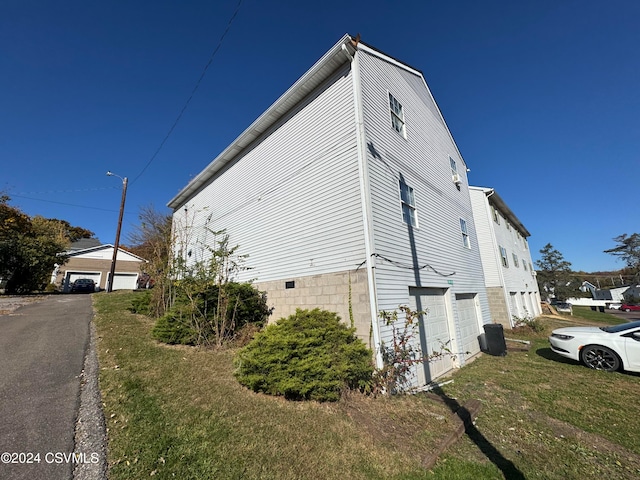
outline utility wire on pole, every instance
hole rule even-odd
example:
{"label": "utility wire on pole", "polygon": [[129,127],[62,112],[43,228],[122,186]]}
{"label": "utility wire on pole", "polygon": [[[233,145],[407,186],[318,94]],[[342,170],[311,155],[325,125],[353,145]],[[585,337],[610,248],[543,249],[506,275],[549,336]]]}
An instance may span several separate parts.
{"label": "utility wire on pole", "polygon": [[115,176],[121,179],[123,184],[121,202],[119,216],[116,233],[114,248],[110,270],[107,286],[107,293],[112,292],[113,288],[117,255],[119,247],[119,242],[124,211],[128,181],[127,176],[123,178],[108,171],[106,176]]}

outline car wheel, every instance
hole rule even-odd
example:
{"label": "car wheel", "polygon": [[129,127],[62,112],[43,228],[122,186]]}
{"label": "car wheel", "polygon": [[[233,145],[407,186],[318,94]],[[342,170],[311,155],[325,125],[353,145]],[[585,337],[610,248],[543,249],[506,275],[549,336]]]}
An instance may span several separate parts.
{"label": "car wheel", "polygon": [[620,367],[620,361],[616,353],[610,349],[606,347],[595,345],[591,345],[583,348],[581,355],[582,361],[586,366],[590,368],[612,372],[618,370]]}
{"label": "car wheel", "polygon": [[626,312],[630,312],[631,310],[627,308],[623,310]]}

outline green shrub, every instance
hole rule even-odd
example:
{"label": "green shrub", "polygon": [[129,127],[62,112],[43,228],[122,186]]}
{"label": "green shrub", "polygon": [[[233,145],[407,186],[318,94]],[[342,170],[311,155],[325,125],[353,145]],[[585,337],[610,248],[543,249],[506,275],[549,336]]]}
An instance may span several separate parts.
{"label": "green shrub", "polygon": [[[172,308],[159,318],[152,332],[153,336],[160,341],[171,344],[200,345],[219,345],[224,341],[232,340],[238,332],[248,325],[252,325],[259,328],[263,326],[272,310],[268,307],[266,294],[257,290],[254,286],[248,283],[229,282],[221,287],[214,284],[202,289],[190,298],[183,294],[177,297]],[[225,301],[224,310],[226,314],[220,319],[218,313],[219,307],[218,303],[221,298]],[[222,287],[224,295],[219,294]]]}
{"label": "green shrub", "polygon": [[196,345],[198,338],[197,332],[191,325],[190,318],[183,315],[175,308],[158,319],[152,331],[152,336],[162,342],[173,345],[177,344],[184,345]]}
{"label": "green shrub", "polygon": [[346,326],[335,313],[317,309],[311,310],[297,310],[296,314],[283,318],[256,335],[254,339],[235,356],[236,377],[240,383],[257,392],[283,396],[288,399],[299,400],[336,401],[344,388],[365,390],[369,388],[373,371],[372,354],[362,341],[355,336],[355,329]]}
{"label": "green shrub", "polygon": [[131,304],[128,310],[133,313],[145,315],[150,315],[151,307],[151,290],[146,290],[142,292],[136,292],[131,300]]}

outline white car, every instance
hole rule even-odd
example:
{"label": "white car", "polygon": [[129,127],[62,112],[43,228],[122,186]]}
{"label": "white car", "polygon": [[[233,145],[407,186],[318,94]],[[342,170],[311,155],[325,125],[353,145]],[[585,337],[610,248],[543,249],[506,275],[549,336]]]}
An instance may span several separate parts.
{"label": "white car", "polygon": [[561,328],[554,330],[549,338],[552,350],[559,355],[584,363],[588,367],[600,370],[613,371],[621,369],[632,372],[640,372],[640,320],[613,326],[601,327],[586,326]]}

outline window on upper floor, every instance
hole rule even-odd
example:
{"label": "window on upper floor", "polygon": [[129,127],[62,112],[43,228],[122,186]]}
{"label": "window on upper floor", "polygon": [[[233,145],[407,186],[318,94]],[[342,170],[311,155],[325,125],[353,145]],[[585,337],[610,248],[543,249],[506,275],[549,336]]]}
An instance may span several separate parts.
{"label": "window on upper floor", "polygon": [[514,265],[516,268],[519,267],[519,260],[516,254],[514,253],[512,254],[513,258],[513,261]]}
{"label": "window on upper floor", "polygon": [[392,127],[406,139],[406,134],[405,119],[402,105],[398,101],[390,92],[389,95],[389,103],[391,118]]}
{"label": "window on upper floor", "polygon": [[404,181],[400,180],[400,191],[402,210],[403,218],[403,222],[413,227],[417,227],[417,216],[415,200],[413,188],[407,185]]}
{"label": "window on upper floor", "polygon": [[509,266],[508,261],[507,253],[505,248],[501,246],[499,246],[500,254],[503,267],[508,267]]}
{"label": "window on upper floor", "polygon": [[492,204],[491,208],[493,220],[496,222],[494,223],[500,224],[500,216],[498,212]]}
{"label": "window on upper floor", "polygon": [[523,267],[526,272],[527,270],[527,262],[525,261],[521,262],[523,263]]}
{"label": "window on upper floor", "polygon": [[460,219],[460,225],[463,242],[464,247],[469,248],[471,248],[470,239],[467,228],[467,224],[465,220],[461,218]]}

